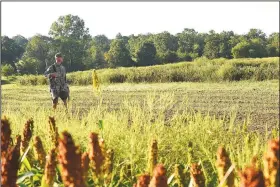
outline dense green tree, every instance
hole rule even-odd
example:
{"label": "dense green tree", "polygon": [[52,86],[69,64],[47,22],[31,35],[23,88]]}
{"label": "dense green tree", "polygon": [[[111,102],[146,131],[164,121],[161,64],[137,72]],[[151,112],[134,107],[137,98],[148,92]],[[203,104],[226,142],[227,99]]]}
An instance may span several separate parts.
{"label": "dense green tree", "polygon": [[239,41],[232,49],[232,54],[234,58],[260,58],[270,56],[269,53],[273,52],[273,47],[271,50],[270,45],[267,45],[268,40],[267,42],[266,34],[264,33],[259,29],[250,29],[250,30],[247,34],[239,36],[237,40],[236,38],[235,41]]}
{"label": "dense green tree", "polygon": [[255,38],[257,39],[253,39],[250,41],[243,41],[239,43],[233,48],[232,49],[232,53],[234,58],[259,58],[264,57],[267,55],[266,50],[259,38]]}
{"label": "dense green tree", "polygon": [[22,47],[22,49],[25,49],[26,45],[27,45],[28,41],[24,36],[20,35],[17,35],[13,37],[12,38],[18,46]]}
{"label": "dense green tree", "polygon": [[92,43],[92,44],[98,48],[102,51],[104,52],[109,51],[110,47],[110,40],[104,35],[98,35],[94,37]]}
{"label": "dense green tree", "polygon": [[130,54],[126,46],[125,40],[121,39],[115,39],[111,42],[110,47],[110,49],[107,54],[106,52],[104,55],[105,55],[105,59],[108,63],[110,67],[117,67],[122,66],[126,67],[134,65],[133,64],[133,62],[130,56]]}
{"label": "dense green tree", "polygon": [[230,41],[234,36],[234,35],[233,31],[228,31],[230,32],[224,31],[219,34],[220,45],[219,43],[219,56],[225,58],[232,58],[232,54],[231,51],[233,47],[233,46]]}
{"label": "dense green tree", "polygon": [[104,68],[108,66],[108,65],[105,59],[104,54],[109,51],[110,47],[110,40],[104,35],[98,35],[94,37],[93,38],[91,42],[90,47],[87,51],[86,54],[84,61],[83,61],[86,67],[86,69],[99,68]]}
{"label": "dense green tree", "polygon": [[40,64],[41,64],[39,60],[35,58],[23,56],[23,58],[16,63],[17,70],[22,74],[38,74],[39,72]]}
{"label": "dense green tree", "polygon": [[[32,59],[32,61],[36,61],[36,65],[39,64],[37,69],[38,73],[43,73],[49,65],[53,63],[54,61],[54,54],[51,49],[53,40],[49,37],[41,35],[36,35],[32,37],[27,44],[24,54],[22,59],[27,60]],[[29,67],[29,64],[27,63],[21,63],[22,65],[24,64],[28,64]]]}
{"label": "dense green tree", "polygon": [[15,64],[19,59],[23,51],[23,49],[19,46],[18,46],[14,40],[6,36],[2,36],[4,37],[1,37],[1,63],[5,64],[9,64],[13,67],[15,68]]}
{"label": "dense green tree", "polygon": [[204,51],[203,55],[210,59],[219,58],[220,56],[220,40],[219,35],[217,32],[216,34],[214,30],[211,30],[207,36],[206,35],[205,41],[206,45],[205,43]]}
{"label": "dense green tree", "polygon": [[151,42],[143,42],[140,46],[140,47],[136,54],[137,54],[137,66],[145,66],[152,65],[156,64],[156,49],[153,43]]}
{"label": "dense green tree", "polygon": [[274,57],[275,56],[279,56],[279,33],[280,32],[276,33],[277,32],[273,33],[269,36],[268,40],[267,49],[268,56]]}
{"label": "dense green tree", "polygon": [[251,46],[250,44],[249,55],[250,53],[249,57],[252,58],[258,58],[267,57],[267,54],[266,47],[263,43],[262,39],[260,38],[254,38],[256,39],[252,39],[250,42]]}
{"label": "dense green tree", "polygon": [[51,26],[49,32],[50,37],[39,35],[38,34],[27,40],[24,36],[18,35],[11,38],[5,36],[1,37],[2,50],[1,55],[3,64],[10,64],[13,68],[25,73],[42,73],[48,66],[54,62],[54,55],[58,52],[62,52],[64,59],[64,65],[68,72],[96,68],[116,67],[125,66],[142,66],[183,61],[191,61],[199,57],[204,56],[210,59],[223,57],[224,58],[260,58],[270,56],[279,56],[279,33],[272,33],[268,38],[262,30],[254,28],[250,29],[247,34],[236,34],[232,31],[224,31],[217,33],[212,30],[207,33],[199,33],[193,29],[186,28],[180,33],[173,35],[166,31],[155,34],[148,33],[144,34],[124,36],[120,33],[116,34],[115,39],[110,40],[104,35],[90,36],[89,29],[85,27],[85,22],[80,17],[69,14],[64,16],[60,16]]}
{"label": "dense green tree", "polygon": [[83,21],[80,17],[69,14],[68,15],[62,16],[59,17],[58,20],[53,23],[52,23],[51,27],[49,31],[49,35],[50,35],[55,39],[61,38],[62,37],[71,38],[76,40],[80,40],[89,39],[90,37],[89,33],[89,29],[85,27],[84,19]]}
{"label": "dense green tree", "polygon": [[133,35],[129,36],[129,38],[128,42],[127,47],[130,53],[130,55],[132,59],[136,64],[137,60],[137,54],[145,42],[148,43],[153,43],[153,40],[150,34],[146,35],[145,35],[139,34],[141,35],[135,36]]}
{"label": "dense green tree", "polygon": [[248,39],[246,40],[258,39],[256,38],[260,39],[261,42],[265,42],[266,40],[266,35],[262,30],[253,28],[249,30],[249,32],[244,36]]}
{"label": "dense green tree", "polygon": [[85,24],[83,20],[77,16],[76,16],[70,14],[65,16],[60,16],[57,21],[54,22],[51,26],[49,33],[56,41],[56,50],[62,53],[64,57],[64,64],[66,67],[67,71],[73,71],[82,70],[86,67],[83,61],[86,55],[86,51],[90,48],[91,37],[89,34],[89,29],[85,27]]}
{"label": "dense green tree", "polygon": [[232,49],[232,53],[234,58],[244,58],[249,57],[249,55],[250,43],[246,41],[243,41],[239,43],[234,47]]}
{"label": "dense green tree", "polygon": [[14,74],[15,70],[10,64],[4,64],[6,65],[1,65],[1,72],[3,76],[9,76],[13,74]]}
{"label": "dense green tree", "polygon": [[199,56],[198,53],[199,46],[198,41],[198,32],[197,32],[193,29],[187,29],[186,27],[182,33],[178,33],[176,36],[178,40],[178,47],[177,54],[180,60],[188,60],[186,61],[192,60],[192,57]]}
{"label": "dense green tree", "polygon": [[156,48],[158,61],[161,63],[174,62],[178,60],[178,58],[176,52],[178,48],[178,42],[177,38],[169,33],[170,32],[165,31],[165,32],[160,33],[153,36],[153,42]]}

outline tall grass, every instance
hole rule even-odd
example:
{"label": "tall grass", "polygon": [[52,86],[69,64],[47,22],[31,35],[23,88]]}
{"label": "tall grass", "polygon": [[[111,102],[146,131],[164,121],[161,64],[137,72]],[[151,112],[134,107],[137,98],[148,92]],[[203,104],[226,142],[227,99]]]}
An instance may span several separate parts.
{"label": "tall grass", "polygon": [[[126,82],[131,83],[150,82],[148,83],[163,82],[206,82],[233,81],[246,80],[259,81],[275,79],[279,79],[279,57],[274,57],[272,58],[237,59],[217,59],[209,60],[205,58],[199,58],[192,62],[184,62],[173,64],[160,65],[143,67],[118,68],[114,69],[102,69],[96,71],[100,80],[100,84],[109,83],[121,83]],[[69,84],[76,85],[92,85],[92,71],[80,71],[67,74],[67,77]],[[34,85],[47,84],[47,80],[42,76],[18,76],[18,83],[21,85]]]}

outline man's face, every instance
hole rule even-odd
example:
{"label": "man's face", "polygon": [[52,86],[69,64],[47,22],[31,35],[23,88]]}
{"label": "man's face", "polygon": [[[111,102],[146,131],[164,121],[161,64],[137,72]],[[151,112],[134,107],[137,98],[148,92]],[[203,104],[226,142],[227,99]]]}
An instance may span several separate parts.
{"label": "man's face", "polygon": [[57,64],[61,64],[63,62],[63,58],[61,57],[56,57],[56,62]]}

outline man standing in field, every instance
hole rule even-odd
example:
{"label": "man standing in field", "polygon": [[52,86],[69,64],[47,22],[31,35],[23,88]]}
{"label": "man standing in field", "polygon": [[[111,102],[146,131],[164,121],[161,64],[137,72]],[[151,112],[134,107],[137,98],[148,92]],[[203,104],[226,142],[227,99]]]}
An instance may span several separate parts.
{"label": "man standing in field", "polygon": [[55,56],[56,63],[52,64],[45,72],[44,74],[50,81],[50,90],[52,98],[53,105],[53,109],[55,110],[57,106],[59,97],[61,98],[67,110],[67,99],[69,99],[69,88],[66,81],[66,71],[65,67],[61,64],[63,61],[63,59],[61,53],[57,53]]}

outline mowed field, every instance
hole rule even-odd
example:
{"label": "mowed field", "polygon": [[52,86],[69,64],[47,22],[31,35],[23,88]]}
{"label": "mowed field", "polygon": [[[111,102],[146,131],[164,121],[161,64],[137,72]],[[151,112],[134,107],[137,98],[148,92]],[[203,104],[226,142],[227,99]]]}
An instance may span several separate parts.
{"label": "mowed field", "polygon": [[[154,102],[154,111],[161,107],[161,101],[165,96],[169,102],[164,114],[167,121],[173,117],[177,112],[180,113],[187,111],[198,112],[204,114],[208,114],[225,119],[236,116],[236,122],[242,122],[247,119],[254,129],[263,129],[266,125],[271,126],[279,123],[279,81],[252,82],[211,83],[169,83],[147,84],[115,84],[102,86],[102,94],[96,95],[91,86],[70,86],[71,93],[70,104],[70,114],[74,115],[79,119],[93,108],[100,104],[106,108],[107,112],[119,111],[128,100],[131,104],[137,102],[142,109],[145,110],[145,103],[149,102]],[[50,94],[47,86],[28,86],[2,85],[2,113],[10,113],[13,111],[21,112],[25,115],[28,115],[27,111],[35,111],[41,109],[51,110],[51,105]],[[60,104],[59,109],[62,109],[62,104]],[[153,97],[154,101],[150,101]]]}

